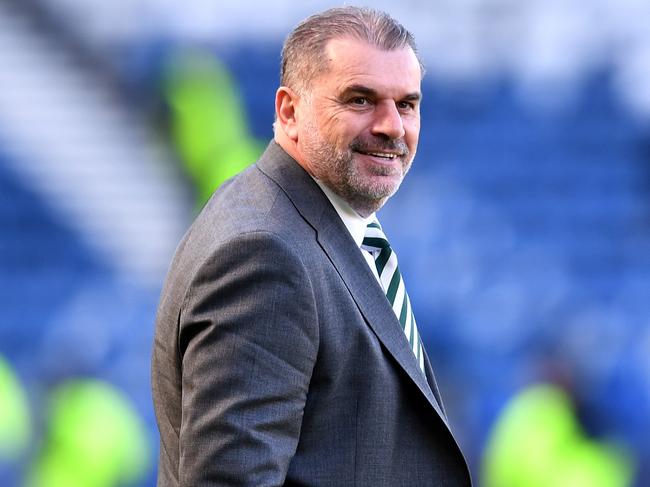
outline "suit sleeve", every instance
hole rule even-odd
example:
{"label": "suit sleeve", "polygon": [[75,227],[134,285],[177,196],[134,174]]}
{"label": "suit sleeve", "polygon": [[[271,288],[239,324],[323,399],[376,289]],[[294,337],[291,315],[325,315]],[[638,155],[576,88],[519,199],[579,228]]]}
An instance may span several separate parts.
{"label": "suit sleeve", "polygon": [[303,262],[289,244],[272,233],[257,232],[240,236],[219,247],[198,269],[192,279],[180,316],[179,352],[182,360],[182,410],[179,475],[181,486],[267,486],[283,484],[290,460],[296,451],[308,388],[318,349],[318,322],[312,287]]}

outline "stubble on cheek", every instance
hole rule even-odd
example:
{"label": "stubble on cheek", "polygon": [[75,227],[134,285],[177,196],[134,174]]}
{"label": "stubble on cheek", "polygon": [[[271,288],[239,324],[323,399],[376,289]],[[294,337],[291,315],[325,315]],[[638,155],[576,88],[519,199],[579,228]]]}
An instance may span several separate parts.
{"label": "stubble on cheek", "polygon": [[[410,166],[410,157],[408,149],[403,141],[385,141],[370,137],[361,137],[345,143],[341,140],[328,140],[314,123],[309,123],[306,128],[302,151],[308,162],[312,175],[321,181],[350,204],[359,214],[369,214],[380,208],[386,200],[396,192]],[[357,152],[355,148],[363,150],[386,150],[402,152],[402,164],[397,166],[392,164],[381,165],[362,160],[364,156]]]}

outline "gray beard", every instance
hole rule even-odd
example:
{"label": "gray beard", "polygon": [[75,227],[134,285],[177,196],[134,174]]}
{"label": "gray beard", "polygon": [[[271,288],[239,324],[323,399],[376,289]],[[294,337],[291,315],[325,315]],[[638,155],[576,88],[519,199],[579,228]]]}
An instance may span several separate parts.
{"label": "gray beard", "polygon": [[[408,160],[409,155],[406,146],[402,141],[385,143],[379,142],[371,145],[355,138],[346,151],[338,151],[330,145],[320,143],[315,147],[310,145],[308,155],[314,175],[349,204],[356,212],[365,217],[381,208],[388,198],[396,192],[402,181],[397,184],[385,184],[368,182],[359,172],[354,162],[355,148],[361,149],[369,147],[399,150],[404,153],[403,160]],[[391,167],[379,167],[374,170],[373,174],[377,176],[386,176],[395,175],[396,169]],[[400,176],[402,180],[410,168],[410,162],[402,168]]]}

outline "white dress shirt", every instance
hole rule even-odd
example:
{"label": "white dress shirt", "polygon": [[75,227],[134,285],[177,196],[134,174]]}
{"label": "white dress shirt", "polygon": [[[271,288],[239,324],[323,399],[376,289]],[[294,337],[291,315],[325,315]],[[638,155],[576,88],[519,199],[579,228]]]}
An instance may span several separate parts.
{"label": "white dress shirt", "polygon": [[[351,208],[349,204],[331,190],[320,181],[314,178],[315,181],[323,191],[335,209],[352,237],[382,289],[386,292],[386,290],[383,286],[376,267],[374,256],[368,251],[361,247],[366,231],[367,225],[375,220],[378,223],[375,212],[366,218],[362,217]],[[424,374],[424,351],[418,355],[417,348],[413,350],[414,355],[419,358],[419,365],[420,369]],[[405,336],[408,336],[410,327],[405,328]],[[419,340],[414,343],[420,343],[419,348],[422,344]],[[414,326],[416,321],[413,321]]]}
{"label": "white dress shirt", "polygon": [[357,245],[373,274],[379,283],[381,283],[377,270],[373,255],[368,251],[361,248],[362,243],[365,235],[367,225],[374,221],[378,221],[374,212],[366,218],[364,218],[354,211],[348,203],[335,193],[319,180],[315,178],[313,179],[323,191],[331,203]]}

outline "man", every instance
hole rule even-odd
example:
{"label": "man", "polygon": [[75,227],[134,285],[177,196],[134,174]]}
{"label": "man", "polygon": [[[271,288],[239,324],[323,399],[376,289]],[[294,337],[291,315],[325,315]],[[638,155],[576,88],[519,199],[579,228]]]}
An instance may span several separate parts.
{"label": "man", "polygon": [[309,17],[290,34],[283,48],[281,86],[277,91],[275,137],[257,164],[219,188],[180,244],[164,288],[158,314],[153,360],[153,395],[161,437],[159,480],[161,486],[239,485],[256,486],[462,486],[471,485],[467,466],[450,431],[430,365],[422,346],[401,276],[374,214],[398,188],[414,157],[418,141],[421,69],[411,34],[386,14],[346,6]]}

